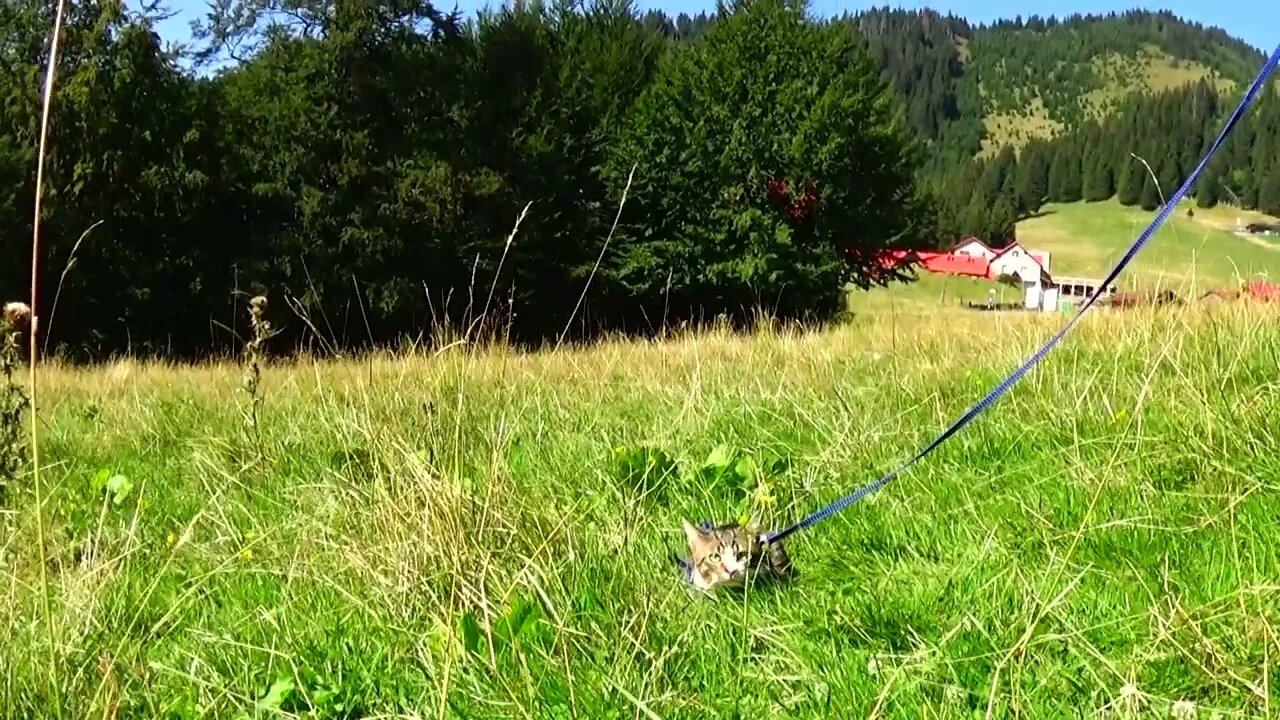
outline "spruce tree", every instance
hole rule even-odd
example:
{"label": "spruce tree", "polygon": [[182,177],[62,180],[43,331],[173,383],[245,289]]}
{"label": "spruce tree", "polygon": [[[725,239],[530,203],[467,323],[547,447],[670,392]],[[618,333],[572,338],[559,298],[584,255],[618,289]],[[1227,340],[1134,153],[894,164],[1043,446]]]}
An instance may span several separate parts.
{"label": "spruce tree", "polygon": [[1083,195],[1083,180],[1081,164],[1081,159],[1078,153],[1078,148],[1067,144],[1064,154],[1065,167],[1063,171],[1063,178],[1060,190],[1061,202],[1077,202],[1081,200]]}
{"label": "spruce tree", "polygon": [[1241,173],[1240,188],[1240,202],[1247,209],[1256,209],[1259,204],[1260,195],[1259,190],[1259,182],[1252,168],[1247,168]]}
{"label": "spruce tree", "polygon": [[1044,143],[1035,140],[1024,148],[1017,166],[1017,176],[1015,180],[1015,191],[1020,209],[1027,214],[1037,212],[1049,194],[1049,163]]}
{"label": "spruce tree", "polygon": [[1067,155],[1064,143],[1058,143],[1049,166],[1048,179],[1048,196],[1052,202],[1065,202],[1068,170],[1068,164]]}
{"label": "spruce tree", "polygon": [[990,210],[987,224],[986,241],[996,247],[1002,247],[1014,239],[1017,217],[1013,199],[1002,195]]}
{"label": "spruce tree", "polygon": [[1166,155],[1160,163],[1158,175],[1160,182],[1160,188],[1163,192],[1163,196],[1167,198],[1175,194],[1182,184],[1184,179],[1180,173],[1177,165],[1177,161],[1170,155]]}
{"label": "spruce tree", "polygon": [[1086,174],[1083,193],[1085,201],[1094,202],[1104,201],[1111,198],[1115,191],[1110,165],[1103,160],[1100,154],[1093,157]]}
{"label": "spruce tree", "polygon": [[1261,186],[1258,198],[1258,209],[1262,212],[1274,216],[1280,217],[1280,164],[1274,164]]}
{"label": "spruce tree", "polygon": [[1145,172],[1145,168],[1142,168],[1143,171],[1142,176],[1143,180],[1139,198],[1139,204],[1142,209],[1149,212],[1158,209],[1161,204],[1160,193],[1153,179],[1150,174]]}
{"label": "spruce tree", "polygon": [[1121,205],[1130,206],[1137,205],[1140,201],[1143,184],[1143,176],[1140,171],[1135,169],[1138,164],[1131,158],[1126,158],[1121,162],[1117,182],[1117,198]]}
{"label": "spruce tree", "polygon": [[1005,145],[996,157],[985,165],[978,184],[977,190],[983,200],[988,206],[992,206],[1001,195],[1006,183],[1016,172],[1016,156],[1012,147]]}
{"label": "spruce tree", "polygon": [[1213,208],[1219,203],[1221,176],[1221,166],[1216,160],[1207,166],[1198,181],[1194,189],[1197,206],[1201,208]]}

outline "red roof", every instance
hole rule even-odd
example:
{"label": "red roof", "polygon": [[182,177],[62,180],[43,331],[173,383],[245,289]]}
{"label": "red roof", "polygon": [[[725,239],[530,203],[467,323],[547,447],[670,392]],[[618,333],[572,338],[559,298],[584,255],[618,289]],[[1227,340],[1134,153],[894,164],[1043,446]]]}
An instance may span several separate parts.
{"label": "red roof", "polygon": [[989,261],[983,258],[949,253],[931,253],[921,259],[925,267],[931,272],[974,277],[988,277],[990,265]]}
{"label": "red roof", "polygon": [[1252,281],[1247,284],[1247,292],[1254,298],[1267,301],[1280,300],[1280,285],[1263,281]]}
{"label": "red roof", "polygon": [[[990,278],[990,263],[1017,247],[1021,249],[1047,274],[1045,266],[1046,252],[1028,250],[1015,240],[997,252],[991,261],[980,257],[950,252],[896,250],[880,252],[877,256],[877,264],[886,269],[917,262],[930,272],[980,278]],[[985,243],[975,238],[969,238],[952,247],[953,249],[972,242],[976,242],[990,249]]]}
{"label": "red roof", "polygon": [[918,251],[909,251],[898,250],[881,253],[878,258],[878,264],[885,268],[892,268],[919,261],[929,272],[974,277],[987,277],[990,263],[984,258],[965,255],[959,255],[948,252]]}

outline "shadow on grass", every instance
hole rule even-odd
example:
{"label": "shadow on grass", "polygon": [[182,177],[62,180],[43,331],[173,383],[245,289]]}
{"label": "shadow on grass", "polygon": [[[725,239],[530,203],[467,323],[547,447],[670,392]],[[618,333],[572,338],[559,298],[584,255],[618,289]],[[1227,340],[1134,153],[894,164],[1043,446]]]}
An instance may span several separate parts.
{"label": "shadow on grass", "polygon": [[1035,212],[1022,217],[1018,218],[1018,222],[1023,222],[1021,221],[1036,219],[1053,215],[1059,212],[1055,209],[1043,209],[1043,208]]}

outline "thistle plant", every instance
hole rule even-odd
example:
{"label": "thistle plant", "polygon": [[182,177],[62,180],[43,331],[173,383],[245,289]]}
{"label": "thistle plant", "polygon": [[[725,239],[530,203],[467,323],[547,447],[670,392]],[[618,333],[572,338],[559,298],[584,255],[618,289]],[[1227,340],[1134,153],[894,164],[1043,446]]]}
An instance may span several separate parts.
{"label": "thistle plant", "polygon": [[245,352],[248,360],[242,388],[250,395],[249,423],[256,438],[258,434],[258,416],[262,398],[260,391],[261,373],[261,366],[264,360],[264,347],[272,332],[271,326],[265,316],[269,306],[266,296],[259,295],[250,299],[249,308],[251,331],[251,339],[246,343]]}
{"label": "thistle plant", "polygon": [[4,501],[8,485],[15,480],[17,472],[24,462],[24,449],[23,416],[29,405],[29,399],[24,388],[17,379],[16,373],[22,361],[22,337],[30,322],[31,310],[25,303],[11,302],[4,306],[0,317],[0,371],[3,375],[3,383],[0,387],[0,504]]}

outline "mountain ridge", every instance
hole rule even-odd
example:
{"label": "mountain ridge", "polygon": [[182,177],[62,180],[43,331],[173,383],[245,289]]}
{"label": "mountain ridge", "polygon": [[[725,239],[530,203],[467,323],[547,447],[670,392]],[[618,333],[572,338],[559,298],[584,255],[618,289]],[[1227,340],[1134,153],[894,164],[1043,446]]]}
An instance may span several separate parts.
{"label": "mountain ridge", "polygon": [[1062,18],[1031,16],[980,24],[931,9],[908,10],[883,7],[846,15],[903,99],[909,124],[927,141],[940,146],[949,160],[992,154],[1006,143],[1018,147],[1033,139],[1048,139],[1080,127],[1086,120],[1110,117],[1131,95],[1163,91],[1207,80],[1224,94],[1247,85],[1266,56],[1261,51],[1224,30],[1180,18],[1170,11],[1131,10],[1122,13],[1074,14]]}

